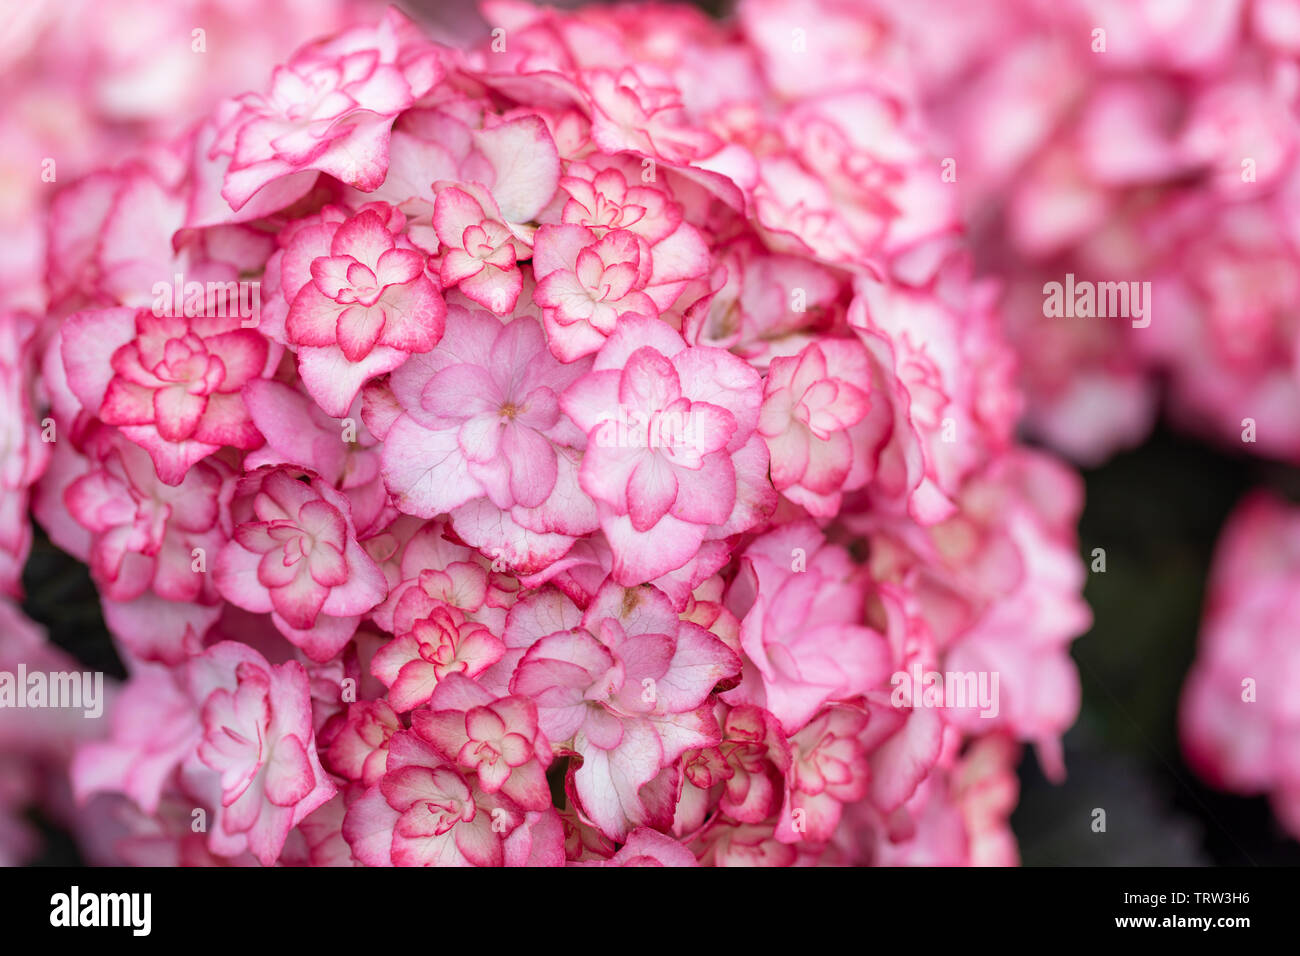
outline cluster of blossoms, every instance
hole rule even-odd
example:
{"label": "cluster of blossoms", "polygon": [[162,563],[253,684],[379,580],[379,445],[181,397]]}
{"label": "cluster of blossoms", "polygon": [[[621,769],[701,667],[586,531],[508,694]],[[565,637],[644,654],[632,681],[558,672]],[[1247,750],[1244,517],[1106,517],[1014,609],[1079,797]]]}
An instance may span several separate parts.
{"label": "cluster of blossoms", "polygon": [[[910,89],[924,102],[937,153],[957,157],[956,179],[984,266],[1007,278],[1008,335],[1020,356],[1028,428],[1056,449],[1086,465],[1145,440],[1162,408],[1172,424],[1223,446],[1293,464],[1300,463],[1300,232],[1300,19],[1291,0],[1022,0],[968,5],[970,15],[954,17],[951,5],[896,0],[848,3],[825,29],[858,46],[866,70],[881,68],[906,48]],[[1242,794],[1268,793],[1283,827],[1300,838],[1300,773],[1294,693],[1296,660],[1297,520],[1292,510],[1262,491],[1245,500],[1224,530],[1208,591],[1198,658],[1184,688],[1179,724],[1188,761],[1210,784]],[[1069,274],[1091,281],[1149,282],[1148,314],[1140,324],[1124,318],[1044,317],[1044,286]],[[937,7],[942,7],[946,29],[932,30]]]}
{"label": "cluster of blossoms", "polygon": [[[1027,427],[1048,444],[1086,466],[1145,440],[1161,408],[1178,427],[1229,447],[1293,463],[1300,462],[1300,337],[1295,320],[1300,245],[1293,225],[1300,196],[1300,26],[1292,0],[995,0],[956,5],[940,0],[846,0],[820,29],[839,37],[846,63],[855,49],[860,71],[880,72],[903,59],[910,69],[900,80],[924,103],[937,154],[948,157],[982,267],[1006,278],[1008,332],[1022,362]],[[1067,274],[1088,282],[1151,283],[1145,316],[1045,317],[1046,283],[1066,283]]]}
{"label": "cluster of blossoms", "polygon": [[[1068,644],[1089,625],[1075,534],[1082,485],[1066,467],[1013,439],[1022,406],[992,284],[972,277],[953,191],[941,179],[916,102],[903,91],[846,72],[828,86],[824,53],[768,2],[748,3],[727,26],[684,7],[601,8],[571,13],[491,1],[488,39],[468,47],[436,43],[398,12],[303,47],[274,71],[265,89],[222,101],[197,127],[59,191],[49,216],[45,323],[7,318],[1,363],[7,487],[19,488],[52,541],[87,564],[129,679],[115,691],[102,734],[72,741],[71,781],[107,858],[142,863],[368,865],[1014,863],[1018,852],[1008,827],[1021,743],[1032,743],[1049,774],[1062,774],[1060,739],[1080,704]],[[20,503],[0,526],[18,559],[30,534]]]}
{"label": "cluster of blossoms", "polygon": [[[1293,0],[1007,0],[954,4],[938,0],[779,3],[790,24],[811,22],[810,40],[838,52],[822,75],[828,87],[870,75],[922,103],[935,154],[951,159],[950,172],[983,269],[1004,277],[1007,335],[1019,356],[1027,430],[1073,460],[1091,466],[1145,440],[1161,411],[1177,427],[1233,450],[1300,464],[1300,235],[1300,22]],[[1243,503],[1224,531],[1205,609],[1200,654],[1184,690],[1180,724],[1188,762],[1211,784],[1236,792],[1269,795],[1286,830],[1300,837],[1300,767],[1296,762],[1295,670],[1296,516],[1262,491]],[[1048,285],[1072,277],[1089,282],[1149,283],[1145,316],[1065,317],[1044,314]]]}
{"label": "cluster of blossoms", "polygon": [[0,43],[0,94],[5,104],[0,127],[5,147],[0,158],[0,305],[41,311],[46,301],[42,280],[45,242],[43,208],[52,189],[94,171],[107,155],[133,154],[143,140],[172,137],[253,75],[262,75],[303,41],[302,24],[310,21],[314,32],[331,32],[377,17],[384,5],[373,0],[179,0],[162,5],[145,0],[61,0],[57,3],[6,4]]}
{"label": "cluster of blossoms", "polygon": [[[7,4],[0,33],[0,138],[5,144],[0,156],[0,669],[11,673],[20,662],[32,669],[67,671],[76,663],[53,649],[8,599],[20,597],[19,579],[30,548],[29,489],[42,472],[57,434],[45,417],[39,366],[58,317],[45,318],[49,299],[45,277],[48,202],[61,187],[96,170],[108,155],[132,155],[143,142],[174,137],[251,75],[263,75],[303,41],[303,22],[324,33],[378,17],[384,4],[365,0],[181,0],[161,6],[148,0],[62,0],[58,3]],[[66,770],[76,724],[32,719],[21,711],[12,737],[0,733],[4,779],[0,781],[0,863],[20,862],[34,847],[31,832],[21,820],[22,806],[37,803],[61,824],[78,831],[85,849],[93,842],[73,811]]]}

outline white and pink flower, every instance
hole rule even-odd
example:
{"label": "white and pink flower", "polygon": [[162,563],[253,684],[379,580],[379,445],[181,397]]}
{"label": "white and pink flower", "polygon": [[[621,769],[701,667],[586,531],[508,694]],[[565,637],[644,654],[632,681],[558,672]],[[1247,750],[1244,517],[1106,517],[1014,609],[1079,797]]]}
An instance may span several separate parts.
{"label": "white and pink flower", "polygon": [[300,480],[291,469],[267,467],[241,478],[232,507],[233,536],[217,557],[214,572],[217,588],[227,601],[257,613],[270,613],[277,628],[316,661],[333,658],[353,636],[362,615],[383,600],[388,590],[382,572],[357,541],[347,499],[316,476]]}
{"label": "white and pink flower", "polygon": [[322,211],[317,222],[302,223],[287,240],[280,261],[280,289],[289,307],[283,321],[282,340],[296,351],[303,384],[322,409],[334,417],[344,417],[365,381],[399,367],[411,354],[430,351],[442,336],[446,307],[440,293],[426,273],[427,256],[402,235],[406,224],[400,210],[375,202],[351,216],[332,206]]}
{"label": "white and pink flower", "polygon": [[[1018,50],[1028,26],[952,14],[952,49],[935,43],[909,4],[747,0],[728,27],[686,7],[554,9],[496,0],[483,8],[490,35],[451,15],[444,46],[398,12],[310,43],[275,67],[261,93],[206,88],[207,116],[140,114],[153,142],[122,126],[96,143],[123,162],[52,190],[46,242],[16,229],[0,300],[0,590],[16,596],[33,510],[54,544],[88,565],[129,680],[109,702],[109,733],[40,741],[71,772],[96,860],[249,865],[691,865],[1014,861],[1008,827],[1019,741],[1032,742],[1053,774],[1079,699],[1068,643],[1087,625],[1075,531],[1081,489],[1068,471],[1015,443],[1022,403],[993,278],[977,277],[961,245],[960,191],[931,152],[934,90],[987,67],[977,50],[1003,27]],[[1086,104],[1077,137],[1053,131],[1076,83],[1016,84],[1052,58],[1014,63],[970,97],[1031,106],[1014,136],[1015,108],[994,112],[961,164],[977,188],[1015,190],[1004,224],[1032,260],[1005,270],[1019,296],[1046,257],[1083,242],[1103,218],[1151,231],[1151,253],[1203,333],[1154,337],[1125,365],[1107,351],[1047,350],[1047,378],[1082,353],[1108,383],[1153,361],[1215,378],[1199,415],[1226,429],[1235,401],[1270,396],[1269,448],[1287,453],[1285,289],[1258,295],[1258,276],[1285,265],[1286,184],[1293,150],[1283,78],[1199,76],[1234,50],[1231,23],[1215,20],[1216,43],[1188,49],[1190,19],[1138,14],[1122,62],[1190,72],[1180,129],[1156,128],[1143,117],[1163,96],[1126,75]],[[891,677],[912,667],[1001,672],[999,714],[894,700]],[[1200,208],[1259,240],[1230,250],[1205,237],[1186,264],[1169,255]],[[1221,141],[1268,145],[1260,170],[1269,198],[1237,196]],[[1114,200],[1163,177],[1162,167],[1212,199],[1132,208]],[[21,793],[0,793],[0,831],[27,834],[10,822],[40,779],[26,750],[16,764]],[[1271,61],[1294,47],[1276,9],[1250,20]],[[1089,393],[1067,385],[1035,421],[1072,422]],[[32,217],[33,196],[0,180],[0,224]],[[12,129],[25,177],[35,176],[29,101]],[[79,93],[99,92],[97,65],[69,50]],[[1132,134],[1115,156],[1096,146],[1106,122]],[[1082,182],[1105,203],[1058,203],[1060,189]],[[1010,155],[1051,158],[1018,182]],[[188,829],[193,808],[213,816],[206,834]],[[791,51],[791,30],[806,30],[811,50]],[[156,76],[180,75],[169,53]],[[191,98],[160,85],[157,100]]]}
{"label": "white and pink flower", "polygon": [[280,355],[256,329],[245,328],[239,316],[158,316],[145,309],[116,308],[82,312],[69,317],[62,328],[61,349],[68,385],[84,408],[148,451],[161,480],[177,486],[194,463],[226,446],[248,451],[264,442],[240,398],[240,391],[249,381],[270,375]]}
{"label": "white and pink flower", "polygon": [[[651,317],[626,318],[599,352],[590,372],[571,385],[561,398],[561,405],[589,438],[579,477],[584,490],[599,503],[601,525],[614,553],[614,577],[623,584],[639,584],[681,567],[697,554],[705,540],[746,530],[757,522],[744,507],[744,473],[766,465],[765,447],[755,433],[761,396],[759,377],[750,365],[720,349],[687,346],[676,332]],[[630,428],[620,427],[625,418],[632,423]]]}

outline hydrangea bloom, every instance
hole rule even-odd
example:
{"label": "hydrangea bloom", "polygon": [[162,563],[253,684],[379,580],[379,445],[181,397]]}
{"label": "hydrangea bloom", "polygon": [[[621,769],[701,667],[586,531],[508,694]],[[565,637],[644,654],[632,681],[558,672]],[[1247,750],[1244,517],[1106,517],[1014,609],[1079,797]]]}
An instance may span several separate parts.
{"label": "hydrangea bloom", "polygon": [[292,471],[283,467],[252,472],[241,479],[231,509],[233,533],[215,560],[214,579],[224,599],[253,612],[270,613],[277,628],[316,661],[329,660],[341,650],[355,630],[362,614],[377,605],[386,594],[386,583],[378,567],[357,541],[346,498],[317,478],[309,482],[297,480]]}
{"label": "hydrangea bloom", "polygon": [[239,394],[245,384],[270,372],[279,356],[260,333],[242,327],[239,317],[190,318],[152,315],[149,311],[117,308],[71,315],[62,328],[61,344],[70,387],[86,409],[94,409],[105,424],[118,426],[122,435],[149,451],[160,479],[169,484],[179,485],[193,465],[224,446],[247,450],[263,443]]}
{"label": "hydrangea bloom", "polygon": [[1295,673],[1298,651],[1293,628],[1300,561],[1300,516],[1294,508],[1266,493],[1255,493],[1230,516],[1216,550],[1206,602],[1198,654],[1183,689],[1180,718],[1183,749],[1192,767],[1213,786],[1241,794],[1268,794],[1277,817],[1289,833],[1300,838],[1300,770],[1293,755],[1295,706],[1288,675]]}
{"label": "hydrangea bloom", "polygon": [[127,793],[143,811],[154,812],[167,786],[179,786],[216,813],[207,844],[214,855],[235,857],[247,851],[265,866],[279,858],[290,830],[333,796],[336,786],[321,766],[316,750],[307,673],[296,660],[271,666],[259,652],[244,644],[223,640],[171,672],[147,666],[125,689],[109,739],[86,746],[78,753],[73,768],[73,782],[82,795],[104,790]]}
{"label": "hydrangea bloom", "polygon": [[596,530],[595,506],[579,489],[576,471],[585,439],[577,426],[559,410],[559,397],[586,364],[563,366],[546,351],[543,332],[535,319],[523,314],[505,325],[486,312],[453,306],[447,324],[455,341],[405,365],[390,378],[392,400],[402,412],[386,431],[383,470],[386,485],[404,513],[429,517],[449,513],[456,533],[466,542],[521,569],[539,569],[565,553],[576,537]]}
{"label": "hydrangea bloom", "polygon": [[[1294,67],[1295,29],[1286,4],[1270,0],[1243,0],[1206,4],[1071,0],[1047,5],[1017,1],[980,5],[978,15],[945,20],[951,29],[933,29],[937,4],[871,0],[875,32],[856,68],[869,74],[900,58],[919,67],[906,82],[924,107],[935,144],[949,159],[985,265],[1007,276],[1010,338],[1022,356],[1028,427],[1057,449],[1088,465],[1141,442],[1151,430],[1162,398],[1169,417],[1183,429],[1259,454],[1295,462],[1298,452],[1296,334],[1293,322],[1295,245],[1286,232],[1300,184]],[[1150,282],[1145,314],[1046,316],[1045,283],[1065,283],[1067,272],[1086,282]],[[1254,441],[1241,441],[1246,417],[1258,426]]]}
{"label": "hydrangea bloom", "polygon": [[598,353],[590,372],[567,389],[561,398],[562,408],[587,436],[587,451],[578,477],[583,489],[599,506],[602,527],[614,553],[614,577],[624,584],[637,584],[678,569],[697,553],[707,536],[749,530],[756,518],[746,511],[737,523],[731,519],[744,498],[740,485],[742,468],[752,480],[764,469],[766,455],[754,432],[760,398],[759,374],[748,364],[720,349],[687,346],[676,333],[651,317],[628,316]]}
{"label": "hydrangea bloom", "polygon": [[300,223],[290,236],[281,236],[285,245],[281,265],[280,290],[289,307],[283,319],[283,341],[296,349],[299,372],[306,389],[321,408],[335,417],[344,416],[365,380],[400,367],[411,353],[429,351],[441,337],[446,306],[426,272],[426,256],[401,235],[406,224],[400,211],[382,204],[368,204],[352,217],[330,206],[321,212],[318,220]]}
{"label": "hydrangea bloom", "polygon": [[[0,432],[19,464],[0,473],[60,546],[88,563],[129,675],[102,738],[79,746],[71,770],[77,798],[116,808],[113,859],[273,865],[631,865],[1015,862],[1007,827],[1017,741],[1034,742],[1052,769],[1078,699],[1067,643],[1088,625],[1073,537],[1079,490],[1058,464],[1014,444],[1021,404],[991,282],[973,277],[954,200],[937,176],[914,99],[839,45],[824,85],[788,68],[780,9],[749,2],[732,28],[685,9],[600,8],[573,13],[495,1],[484,12],[509,42],[446,46],[397,12],[302,47],[255,92],[229,95],[183,134],[63,189],[51,210],[45,322],[0,312],[0,388],[15,399]],[[933,700],[898,683],[914,669],[968,672],[995,700]],[[28,530],[20,514],[1,512],[0,541],[19,561]],[[183,825],[184,806],[213,816],[205,838]],[[37,430],[46,412],[59,436],[51,452]]]}

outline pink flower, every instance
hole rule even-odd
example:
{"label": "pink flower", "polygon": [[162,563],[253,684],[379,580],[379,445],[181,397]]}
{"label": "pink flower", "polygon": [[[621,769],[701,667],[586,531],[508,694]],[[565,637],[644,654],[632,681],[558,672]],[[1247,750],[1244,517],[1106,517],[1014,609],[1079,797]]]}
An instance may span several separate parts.
{"label": "pink flower", "polygon": [[295,660],[274,666],[246,644],[223,640],[172,671],[145,665],[127,686],[114,717],[110,740],[84,745],[77,754],[72,773],[79,800],[104,790],[126,793],[147,813],[154,814],[167,787],[178,786],[213,795],[215,817],[207,839],[209,851],[230,858],[248,852],[264,865],[271,865],[280,855],[290,830],[332,797],[336,789],[317,759],[307,674]]}
{"label": "pink flower", "polygon": [[604,69],[591,71],[586,78],[586,89],[592,104],[592,138],[603,151],[611,153],[628,150],[650,155],[671,163],[685,163],[717,152],[722,144],[714,135],[687,122],[681,94],[665,73],[651,67],[627,66],[618,71]]}
{"label": "pink flower", "polygon": [[562,407],[589,436],[580,476],[583,489],[600,503],[601,524],[614,553],[614,578],[626,584],[637,584],[681,567],[697,553],[706,538],[718,536],[719,526],[734,534],[753,524],[728,527],[739,498],[741,455],[761,442],[754,434],[761,394],[757,375],[748,364],[721,350],[686,346],[678,334],[650,317],[627,317],[601,350],[590,372],[568,388],[561,400]]}
{"label": "pink flower", "polygon": [[338,653],[355,632],[361,614],[378,604],[387,593],[383,574],[357,542],[346,499],[316,476],[299,482],[288,468],[262,468],[240,479],[233,506],[234,536],[218,555],[214,570],[216,585],[225,599],[257,614],[270,612],[277,628],[315,660],[324,661]]}
{"label": "pink flower", "polygon": [[[494,548],[509,551],[512,567],[535,564],[534,551],[562,555],[575,537],[596,528],[595,508],[578,487],[576,462],[585,436],[560,409],[559,396],[588,366],[586,362],[564,367],[546,351],[544,334],[535,320],[523,315],[504,325],[488,313],[451,308],[445,341],[427,355],[405,365],[392,379],[394,394],[404,411],[385,435],[384,479],[402,511],[428,517],[449,511],[459,536],[491,554]],[[489,521],[500,521],[501,531],[482,530],[473,507],[480,501]]]}
{"label": "pink flower", "polygon": [[[838,511],[839,493],[854,467],[855,449],[849,430],[864,419],[871,404],[867,394],[856,382],[864,385],[871,380],[866,352],[855,341],[830,339],[808,345],[797,357],[775,357],[770,366],[757,430],[768,446],[772,464],[774,487],[815,514],[833,514]],[[860,457],[868,450],[859,445],[855,454]]]}
{"label": "pink flower", "polygon": [[475,183],[463,186],[447,185],[438,191],[433,216],[433,225],[442,249],[440,273],[444,287],[456,286],[472,300],[499,315],[508,315],[514,308],[522,288],[522,274],[516,263],[530,256],[530,244],[515,232],[503,218],[491,196]]}
{"label": "pink flower", "polygon": [[285,66],[276,67],[266,94],[250,93],[223,104],[211,157],[226,165],[221,195],[237,212],[266,186],[293,175],[303,183],[298,194],[307,191],[314,176],[302,177],[317,170],[363,190],[372,190],[382,182],[387,166],[388,139],[394,119],[444,76],[438,49],[423,40],[412,22],[391,9],[377,27],[358,28],[300,50]]}
{"label": "pink flower", "polygon": [[661,185],[641,183],[640,167],[627,163],[623,157],[592,156],[589,160],[569,164],[559,185],[569,196],[561,212],[562,222],[588,228],[599,237],[616,230],[627,230],[644,240],[651,247],[673,234],[682,221],[682,208]]}
{"label": "pink flower", "polygon": [[405,592],[394,613],[394,628],[398,636],[378,651],[372,660],[371,670],[389,689],[389,698],[396,711],[406,712],[427,702],[438,684],[449,675],[459,673],[471,678],[476,677],[499,660],[506,651],[502,641],[481,624],[467,620],[460,610],[428,596],[417,587]]}
{"label": "pink flower", "polygon": [[[595,193],[586,199],[596,207],[595,213],[573,208],[574,200],[566,204],[565,225],[545,225],[538,231],[533,266],[538,283],[533,300],[542,307],[552,350],[561,361],[569,362],[600,349],[622,317],[635,315],[652,318],[671,307],[691,279],[701,278],[709,268],[708,250],[697,230],[686,224],[676,225],[669,234],[651,243],[644,234],[625,228],[607,228],[600,220],[615,215]],[[620,173],[613,169],[599,175],[607,178],[603,185],[619,196],[619,188],[608,181]],[[642,214],[631,207],[620,207],[617,216],[631,218]],[[643,228],[655,237],[663,227],[650,221]],[[592,226],[569,223],[596,218]],[[586,197],[586,192],[571,184],[578,194]],[[660,193],[656,209],[665,202]]]}
{"label": "pink flower", "polygon": [[816,527],[807,521],[783,527],[758,538],[742,555],[741,571],[728,592],[727,604],[740,620],[740,640],[746,656],[744,678],[740,686],[722,695],[728,703],[748,703],[770,710],[788,734],[797,733],[826,702],[846,700],[884,685],[891,671],[891,652],[884,635],[860,623],[865,619],[865,596],[846,551],[826,543]]}
{"label": "pink flower", "polygon": [[[432,608],[442,602],[458,609],[469,619],[485,624],[497,634],[504,629],[508,607],[512,604],[517,582],[508,575],[491,570],[492,562],[454,540],[452,531],[444,520],[425,522],[404,515],[383,533],[365,540],[367,549],[382,565],[390,585],[389,596],[372,613],[372,619],[383,630],[396,634],[395,611],[410,590],[422,592],[421,605],[408,605],[408,609]],[[413,612],[411,619],[421,615]]]}
{"label": "pink flower", "polygon": [[207,570],[230,535],[229,503],[235,487],[229,468],[216,458],[205,459],[192,467],[177,486],[161,482],[146,452],[124,438],[118,430],[98,426],[84,437],[81,452],[69,441],[56,443],[55,458],[35,497],[34,511],[54,542],[87,562],[100,592],[106,621],[122,643],[140,658],[176,664],[200,650],[204,634],[220,615],[220,598]]}
{"label": "pink flower", "polygon": [[489,794],[474,781],[459,772],[418,736],[410,731],[396,734],[390,742],[389,766],[383,778],[348,808],[342,831],[356,858],[370,866],[461,866],[556,865],[563,860],[562,833],[558,825],[544,822],[555,814],[525,814],[502,794]]}
{"label": "pink flower", "polygon": [[194,547],[215,552],[227,540],[220,524],[232,490],[227,472],[218,461],[202,462],[190,469],[180,484],[172,487],[159,482],[145,453],[108,430],[96,434],[87,447],[93,457],[88,472],[68,486],[63,497],[69,513],[92,534],[89,564],[103,595],[111,600],[128,601],[149,589],[171,601],[193,601],[207,590],[203,578],[192,570]]}
{"label": "pink flower", "polygon": [[161,480],[177,486],[194,463],[226,445],[242,449],[255,448],[263,442],[238,394],[247,382],[270,374],[279,356],[256,329],[242,328],[240,317],[191,317],[155,316],[144,310],[118,308],[76,314],[67,319],[62,329],[62,354],[69,385],[83,406],[149,452]]}
{"label": "pink flower", "polygon": [[1289,622],[1294,620],[1300,552],[1296,549],[1300,526],[1295,509],[1262,492],[1249,497],[1230,517],[1218,544],[1211,573],[1198,653],[1184,686],[1180,708],[1180,737],[1190,765],[1212,786],[1239,794],[1268,794],[1275,814],[1289,833],[1300,836],[1300,769],[1292,753],[1294,700],[1288,689],[1297,664],[1297,643]]}
{"label": "pink flower", "polygon": [[858,800],[866,794],[870,775],[865,749],[860,736],[868,721],[866,712],[843,706],[826,709],[790,740],[791,764],[785,801],[776,833],[778,839],[788,843],[806,839],[817,843],[829,840],[839,822],[843,805]]}
{"label": "pink flower", "polygon": [[351,218],[330,206],[321,215],[319,223],[298,228],[287,242],[281,262],[282,292],[290,305],[283,326],[284,341],[297,349],[300,374],[309,393],[330,416],[344,416],[364,381],[399,367],[411,353],[429,352],[442,336],[446,308],[440,294],[425,273],[426,256],[402,236],[404,218],[395,208],[371,203]]}
{"label": "pink flower", "polygon": [[672,821],[671,768],[687,749],[717,745],[719,738],[716,722],[705,703],[714,685],[739,669],[735,655],[704,629],[678,619],[664,595],[647,587],[629,591],[609,581],[583,616],[581,627],[540,636],[519,661],[510,683],[511,693],[537,701],[540,727],[554,746],[573,751],[581,760],[569,783],[584,813],[607,837],[622,841],[637,824],[665,827]]}
{"label": "pink flower", "polygon": [[321,731],[318,741],[322,748],[322,761],[331,772],[350,781],[359,781],[367,786],[375,784],[383,775],[386,769],[389,742],[393,734],[402,730],[403,725],[390,705],[382,699],[351,702],[346,711],[339,714]]}
{"label": "pink flower", "polygon": [[726,714],[719,721],[721,739],[717,745],[687,754],[683,766],[683,792],[677,810],[674,832],[693,832],[705,821],[707,813],[714,803],[723,814],[739,822],[760,823],[780,810],[786,774],[790,769],[790,748],[780,724],[770,713],[750,704],[726,709]]}
{"label": "pink flower", "polygon": [[412,714],[412,729],[447,759],[474,773],[486,793],[500,792],[525,809],[542,811],[551,807],[551,799],[545,773],[552,760],[552,749],[539,727],[536,706],[531,699],[513,696],[497,699],[467,677],[449,675],[435,688],[429,708]]}
{"label": "pink flower", "polygon": [[632,314],[657,317],[658,309],[653,300],[642,291],[650,276],[650,262],[642,263],[641,250],[635,235],[623,230],[610,231],[601,238],[585,227],[555,227],[541,231],[535,267],[540,280],[533,298],[542,306],[557,357],[568,362],[597,350],[614,329],[621,316]]}
{"label": "pink flower", "polygon": [[335,786],[325,774],[316,753],[306,673],[296,661],[273,667],[247,646],[225,641],[209,649],[193,666],[193,694],[201,701],[202,738],[196,753],[201,762],[221,775],[221,811],[213,843],[244,844],[263,865],[270,865],[279,855],[289,831],[334,794]]}

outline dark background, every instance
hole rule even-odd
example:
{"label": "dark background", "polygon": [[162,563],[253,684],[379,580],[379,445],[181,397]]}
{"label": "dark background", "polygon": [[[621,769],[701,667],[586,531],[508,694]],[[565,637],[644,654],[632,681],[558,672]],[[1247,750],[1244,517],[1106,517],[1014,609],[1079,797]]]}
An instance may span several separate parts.
{"label": "dark background", "polygon": [[[1084,688],[1080,719],[1065,737],[1068,780],[1058,787],[1044,780],[1031,754],[1021,763],[1022,800],[1012,819],[1025,865],[1300,865],[1300,847],[1276,823],[1265,798],[1242,798],[1214,791],[1199,781],[1183,762],[1177,738],[1177,706],[1182,684],[1194,656],[1205,586],[1215,543],[1228,512],[1250,488],[1263,485],[1287,494],[1296,490],[1296,472],[1271,463],[1222,452],[1161,428],[1147,444],[1085,474],[1087,499],[1080,525],[1080,550],[1089,565],[1092,548],[1105,548],[1107,572],[1089,574],[1085,595],[1095,614],[1094,627],[1072,647]],[[1107,833],[1091,832],[1092,809],[1106,809]]]}

